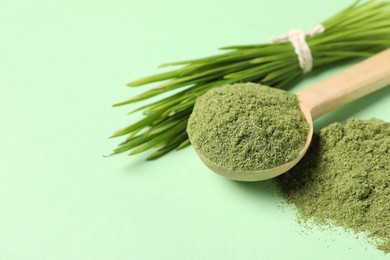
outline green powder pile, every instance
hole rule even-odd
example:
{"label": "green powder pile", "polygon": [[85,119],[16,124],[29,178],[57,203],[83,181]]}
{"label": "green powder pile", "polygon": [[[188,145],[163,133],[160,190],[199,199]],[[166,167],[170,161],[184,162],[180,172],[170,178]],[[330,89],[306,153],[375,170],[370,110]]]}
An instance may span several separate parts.
{"label": "green powder pile", "polygon": [[307,153],[300,163],[289,172],[275,179],[285,199],[296,206],[299,219],[306,221],[310,220],[320,225],[329,224],[343,227],[357,233],[363,231],[378,248],[388,253],[390,252],[390,124],[377,119],[366,121],[351,119],[344,125],[336,122],[323,129],[313,137],[313,141]]}
{"label": "green powder pile", "polygon": [[218,166],[229,170],[246,171],[262,170],[272,168],[286,163],[296,158],[304,146],[309,132],[309,126],[300,110],[298,101],[295,95],[281,90],[253,83],[243,83],[223,86],[211,90],[197,99],[193,112],[189,119],[187,130],[192,144],[198,152],[202,153],[208,160]]}

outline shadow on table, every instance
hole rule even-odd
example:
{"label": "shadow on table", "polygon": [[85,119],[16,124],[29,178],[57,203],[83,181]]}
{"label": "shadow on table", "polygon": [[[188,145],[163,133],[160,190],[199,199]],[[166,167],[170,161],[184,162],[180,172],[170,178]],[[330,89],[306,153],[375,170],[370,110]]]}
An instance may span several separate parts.
{"label": "shadow on table", "polygon": [[264,181],[252,182],[247,182],[231,181],[231,185],[235,186],[235,188],[240,190],[241,191],[245,194],[251,197],[259,197],[267,199],[272,198],[279,197],[279,194],[275,183],[274,180],[268,180]]}
{"label": "shadow on table", "polygon": [[125,163],[122,168],[123,169],[123,173],[127,175],[143,174],[148,171],[149,173],[152,162],[149,162],[145,160],[145,154],[140,154],[142,155],[131,156],[128,158],[128,162]]}

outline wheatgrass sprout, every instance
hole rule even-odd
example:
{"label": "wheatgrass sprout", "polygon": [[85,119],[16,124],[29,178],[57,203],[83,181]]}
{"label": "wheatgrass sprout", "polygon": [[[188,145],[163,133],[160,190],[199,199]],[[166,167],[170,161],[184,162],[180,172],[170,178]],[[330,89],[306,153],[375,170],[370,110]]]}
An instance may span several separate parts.
{"label": "wheatgrass sprout", "polygon": [[[153,151],[146,159],[155,159],[173,150],[180,150],[190,144],[186,131],[187,122],[195,103],[196,98],[209,90],[223,85],[241,82],[254,82],[274,87],[282,88],[286,86],[290,86],[303,75],[293,48],[289,42],[234,46],[220,48],[225,51],[218,55],[197,59],[164,64],[163,67],[178,65],[177,69],[132,81],[127,86],[136,87],[146,85],[150,83],[163,81],[161,84],[127,100],[113,106],[122,106],[151,98],[161,94],[176,90],[174,94],[135,109],[144,113],[144,118],[114,133],[111,137],[128,136],[111,154],[116,154],[128,151],[132,154],[137,154],[152,149]],[[313,70],[323,69],[327,66],[333,66],[338,63],[356,58],[366,58],[390,46],[390,1],[359,1],[322,23],[325,31],[307,39],[313,58]]]}

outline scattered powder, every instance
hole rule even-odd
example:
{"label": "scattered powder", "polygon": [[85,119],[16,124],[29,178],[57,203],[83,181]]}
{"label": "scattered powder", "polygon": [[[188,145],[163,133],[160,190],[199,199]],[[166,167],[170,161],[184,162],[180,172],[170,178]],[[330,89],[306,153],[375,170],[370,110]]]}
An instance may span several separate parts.
{"label": "scattered powder", "polygon": [[253,83],[243,83],[224,86],[211,90],[197,99],[193,112],[189,119],[187,129],[192,145],[210,161],[218,166],[229,170],[246,171],[262,170],[272,168],[286,163],[294,159],[304,147],[310,127],[299,107],[299,103],[295,95],[281,90]]}
{"label": "scattered powder", "polygon": [[299,220],[313,222],[321,225],[329,224],[343,227],[356,233],[363,232],[372,240],[377,247],[385,252],[390,253],[390,124],[377,119],[366,121],[351,119],[345,124],[335,123],[330,125],[314,135],[312,143],[307,153],[300,163],[289,172],[278,177],[276,181],[285,199],[297,207]]}

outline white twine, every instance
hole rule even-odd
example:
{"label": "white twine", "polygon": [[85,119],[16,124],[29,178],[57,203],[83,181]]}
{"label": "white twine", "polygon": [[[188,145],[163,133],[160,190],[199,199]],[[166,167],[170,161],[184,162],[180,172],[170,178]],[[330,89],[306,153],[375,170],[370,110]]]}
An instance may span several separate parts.
{"label": "white twine", "polygon": [[324,25],[319,24],[307,32],[300,29],[298,30],[290,30],[287,34],[279,36],[274,37],[271,39],[273,43],[284,42],[289,41],[293,46],[299,62],[300,67],[304,73],[311,72],[313,65],[313,60],[310,48],[306,42],[306,38],[319,34],[325,31]]}

